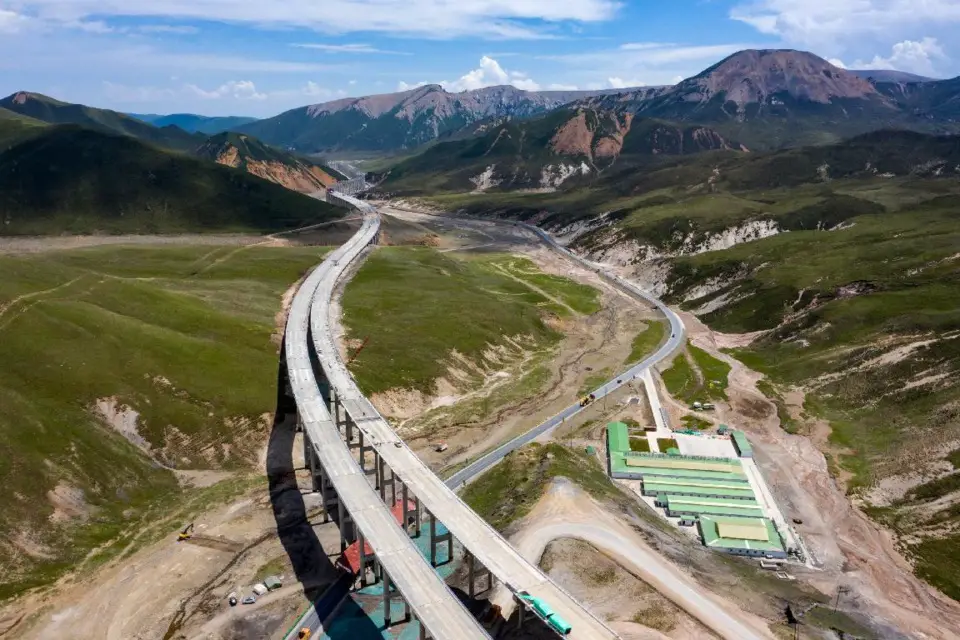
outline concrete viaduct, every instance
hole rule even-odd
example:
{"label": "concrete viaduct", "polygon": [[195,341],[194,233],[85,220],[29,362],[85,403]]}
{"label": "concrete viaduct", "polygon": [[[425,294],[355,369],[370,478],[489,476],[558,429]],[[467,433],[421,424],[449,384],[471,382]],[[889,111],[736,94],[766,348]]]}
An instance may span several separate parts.
{"label": "concrete viaduct", "polygon": [[[380,214],[370,205],[341,192],[331,192],[338,204],[346,204],[364,214],[360,231],[332,253],[304,281],[292,303],[285,339],[285,355],[291,388],[297,404],[298,426],[303,431],[304,459],[311,473],[313,491],[322,494],[326,519],[335,521],[341,533],[341,550],[356,541],[360,542],[360,582],[381,581],[389,624],[390,600],[402,598],[406,621],[415,618],[420,624],[420,637],[441,640],[467,640],[490,637],[436,572],[438,546],[447,543],[451,556],[454,536],[465,549],[468,568],[468,596],[476,596],[480,578],[486,591],[498,583],[514,594],[524,591],[544,601],[573,628],[567,637],[576,640],[612,640],[620,637],[551,580],[536,565],[525,560],[498,532],[477,515],[405,445],[356,385],[341,357],[331,330],[332,296],[347,269],[361,262],[368,246],[376,245],[380,230]],[[409,536],[418,536],[425,526],[431,528],[430,558],[425,558]],[[530,605],[515,596],[522,618]],[[400,526],[390,509],[399,506],[402,516]],[[369,544],[374,554],[367,558],[364,542]]]}

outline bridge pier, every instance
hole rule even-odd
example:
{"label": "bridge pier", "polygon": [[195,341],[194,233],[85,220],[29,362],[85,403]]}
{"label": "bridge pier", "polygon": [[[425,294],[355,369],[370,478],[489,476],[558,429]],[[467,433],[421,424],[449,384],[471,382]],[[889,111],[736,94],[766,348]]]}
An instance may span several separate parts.
{"label": "bridge pier", "polygon": [[[493,586],[493,577],[491,572],[481,564],[478,571],[476,559],[474,555],[467,550],[466,553],[466,558],[468,570],[468,596],[472,599],[478,595],[490,591]],[[487,580],[486,587],[482,590],[478,591],[476,587],[477,578],[486,576]]]}
{"label": "bridge pier", "polygon": [[434,567],[440,566],[437,561],[437,549],[441,543],[446,542],[448,551],[446,562],[441,564],[446,564],[452,560],[453,552],[453,548],[452,533],[448,530],[444,533],[438,535],[437,530],[438,521],[435,515],[428,511],[428,515],[430,519],[430,555],[431,565]]}
{"label": "bridge pier", "polygon": [[[381,499],[386,503],[386,489],[388,485],[391,490],[391,500],[387,503],[391,508],[396,502],[396,484],[397,480],[396,476],[385,462],[381,456],[377,455],[377,487],[380,492]],[[389,471],[389,478],[386,476]]]}

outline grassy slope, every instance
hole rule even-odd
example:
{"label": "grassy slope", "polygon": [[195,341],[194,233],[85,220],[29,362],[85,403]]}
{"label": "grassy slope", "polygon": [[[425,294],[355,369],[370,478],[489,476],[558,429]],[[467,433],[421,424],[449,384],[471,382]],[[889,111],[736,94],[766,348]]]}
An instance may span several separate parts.
{"label": "grassy slope", "polygon": [[0,153],[0,218],[6,235],[105,232],[172,233],[188,231],[277,231],[320,222],[342,216],[342,210],[233,169],[157,150],[133,139],[74,127],[47,127]]}
{"label": "grassy slope", "polygon": [[[0,256],[0,376],[0,447],[17,455],[0,457],[0,529],[7,540],[0,545],[0,563],[9,568],[0,579],[0,597],[51,579],[93,548],[114,538],[158,504],[166,504],[165,512],[184,499],[172,474],[150,463],[144,455],[96,418],[92,409],[98,399],[112,397],[140,412],[140,433],[154,448],[154,456],[175,468],[244,468],[254,461],[264,433],[258,417],[274,410],[277,348],[270,339],[281,294],[318,260],[319,250],[254,247],[234,254],[235,247],[92,248],[90,249],[19,257]],[[46,494],[60,482],[83,491],[83,500],[94,509],[84,526],[51,526],[46,520],[54,510]],[[19,532],[49,558],[20,553],[15,542]],[[15,297],[61,287],[11,304]]]}
{"label": "grassy slope", "polygon": [[[371,394],[394,388],[411,388],[431,392],[436,378],[446,375],[452,349],[482,367],[495,365],[484,353],[492,346],[508,344],[507,339],[514,339],[528,349],[538,350],[555,342],[560,336],[543,322],[543,313],[563,314],[564,308],[506,274],[518,274],[521,280],[529,280],[571,306],[585,312],[595,310],[599,292],[569,281],[536,272],[530,262],[502,256],[460,259],[430,248],[380,248],[363,266],[347,288],[343,299],[344,319],[349,338],[356,340],[371,339],[351,367],[364,390]],[[510,351],[517,352],[517,347],[509,346]]]}
{"label": "grassy slope", "polygon": [[656,321],[657,322],[650,322],[644,331],[637,335],[634,339],[631,346],[631,351],[624,364],[633,364],[654,353],[663,340],[666,332],[666,327],[665,323]]}
{"label": "grassy slope", "polygon": [[[929,138],[909,133],[877,132],[837,146],[802,149],[738,159],[725,154],[706,154],[653,171],[617,174],[587,188],[551,194],[455,194],[431,198],[441,206],[517,218],[537,217],[542,225],[555,229],[609,212],[606,226],[578,237],[578,248],[590,249],[631,238],[665,253],[703,242],[711,234],[751,221],[769,221],[790,232],[720,250],[666,260],[672,301],[695,311],[708,303],[719,307],[701,317],[714,328],[726,332],[773,330],[736,355],[773,379],[765,391],[778,402],[781,416],[788,417],[781,390],[794,383],[809,387],[806,414],[826,418],[833,428],[829,453],[835,468],[851,473],[851,490],[866,489],[883,477],[943,461],[960,440],[958,371],[960,367],[960,260],[959,189],[952,175],[960,153],[960,138]],[[956,562],[960,509],[909,496],[889,508],[870,511],[890,526],[914,537],[905,551],[916,556],[919,573],[950,594],[960,594],[960,581],[950,562]],[[925,340],[935,341],[879,365],[870,362],[894,348]],[[784,428],[797,431],[804,427],[791,418]],[[830,180],[823,180],[818,169],[826,164]]]}
{"label": "grassy slope", "polygon": [[189,133],[175,126],[158,127],[118,112],[59,101],[39,94],[29,94],[29,98],[21,103],[12,95],[0,101],[0,106],[14,112],[49,124],[60,125],[78,125],[99,131],[133,137],[145,142],[165,148],[189,152],[202,142],[205,136]]}
{"label": "grassy slope", "polygon": [[595,497],[601,500],[612,499],[625,504],[632,500],[608,480],[604,470],[595,458],[578,449],[572,449],[555,443],[545,445],[533,444],[508,455],[497,467],[497,472],[484,474],[476,481],[467,486],[461,495],[464,501],[496,529],[503,531],[516,521],[524,517],[535,506],[554,477],[561,476],[574,480]]}

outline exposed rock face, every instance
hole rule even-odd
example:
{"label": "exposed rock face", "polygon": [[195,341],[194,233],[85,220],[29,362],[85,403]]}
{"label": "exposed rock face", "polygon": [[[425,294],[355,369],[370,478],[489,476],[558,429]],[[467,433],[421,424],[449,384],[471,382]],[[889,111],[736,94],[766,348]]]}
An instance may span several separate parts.
{"label": "exposed rock face", "polygon": [[721,92],[725,94],[726,100],[741,105],[767,102],[772,95],[785,93],[796,99],[819,103],[828,103],[834,98],[847,98],[860,99],[880,96],[874,86],[867,80],[847,71],[836,67],[818,56],[805,52],[789,50],[750,50],[736,53],[698,75],[675,85],[673,92],[683,94],[684,100],[704,102]]}
{"label": "exposed rock face", "polygon": [[304,193],[312,193],[328,188],[336,183],[336,179],[325,172],[322,168],[308,163],[297,157],[266,146],[256,139],[242,134],[225,133],[211,138],[196,151],[197,155],[231,167],[237,168],[290,189]]}

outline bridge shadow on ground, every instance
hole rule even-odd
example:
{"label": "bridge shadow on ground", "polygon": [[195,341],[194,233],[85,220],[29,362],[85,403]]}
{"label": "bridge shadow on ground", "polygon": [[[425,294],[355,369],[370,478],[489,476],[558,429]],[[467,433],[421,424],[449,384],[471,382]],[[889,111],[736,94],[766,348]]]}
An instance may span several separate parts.
{"label": "bridge shadow on ground", "polygon": [[266,457],[266,468],[270,498],[276,523],[278,536],[290,560],[297,579],[303,586],[305,596],[313,603],[318,603],[325,592],[341,578],[342,574],[336,568],[320,542],[308,518],[307,508],[297,482],[293,451],[296,433],[296,404],[289,391],[285,351],[282,347],[277,379],[277,405]]}

